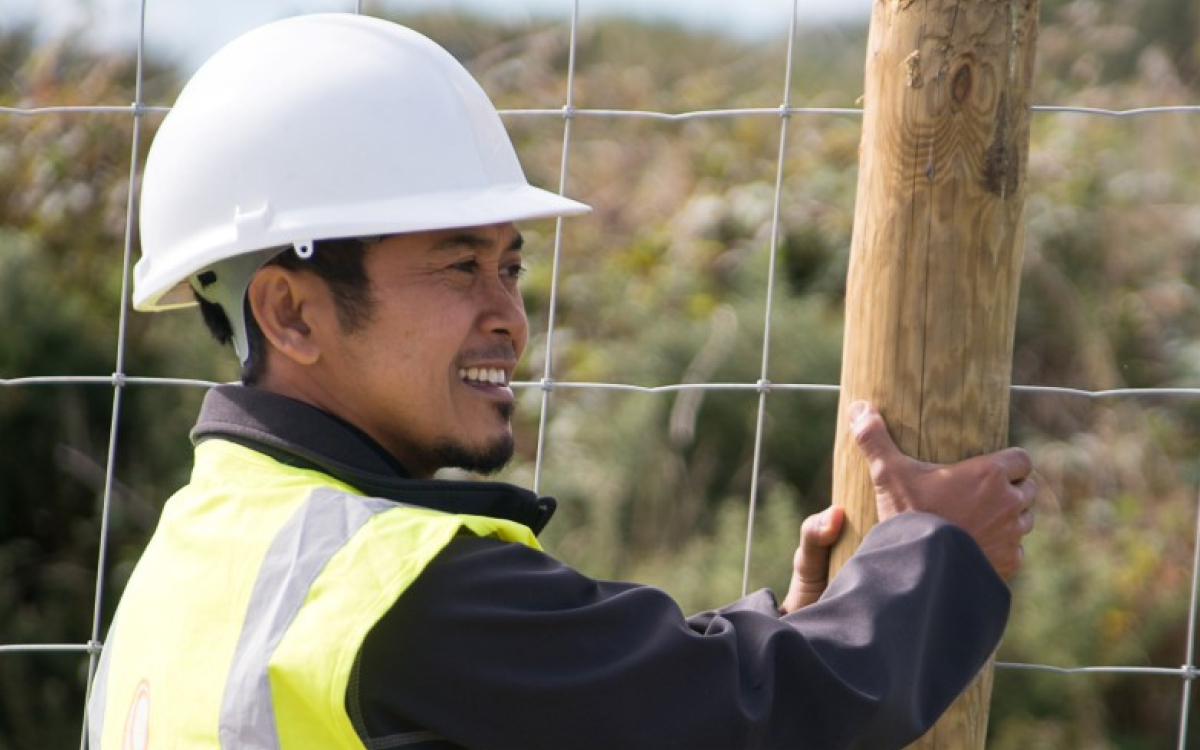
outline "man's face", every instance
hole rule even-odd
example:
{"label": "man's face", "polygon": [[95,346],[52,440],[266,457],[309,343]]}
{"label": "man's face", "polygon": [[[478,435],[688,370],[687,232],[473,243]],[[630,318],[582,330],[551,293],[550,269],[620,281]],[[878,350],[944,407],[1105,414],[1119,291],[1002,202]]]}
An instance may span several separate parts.
{"label": "man's face", "polygon": [[365,261],[373,307],[365,326],[337,338],[322,356],[333,377],[330,383],[338,414],[369,434],[417,476],[426,476],[443,467],[454,466],[485,473],[496,471],[510,459],[514,447],[510,418],[515,400],[509,384],[528,339],[527,319],[517,283],[522,270],[521,237],[511,224],[390,236],[370,248]]}

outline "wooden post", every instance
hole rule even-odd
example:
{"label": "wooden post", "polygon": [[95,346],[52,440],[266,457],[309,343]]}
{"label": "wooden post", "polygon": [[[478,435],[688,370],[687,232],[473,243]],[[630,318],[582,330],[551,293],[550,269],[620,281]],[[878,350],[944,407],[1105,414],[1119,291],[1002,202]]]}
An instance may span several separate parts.
{"label": "wooden post", "polygon": [[[1035,56],[1038,0],[874,0],[868,46],[859,180],[848,280],[840,416],[834,460],[833,498],[847,510],[847,526],[832,561],[834,572],[850,556],[877,517],[867,469],[845,429],[846,407],[856,399],[870,399],[880,408],[898,445],[908,454],[927,461],[950,462],[1005,446],[1007,438],[1012,348],[1022,255],[1030,108],[1029,91]],[[960,750],[984,747],[991,680],[991,665],[917,747]]]}

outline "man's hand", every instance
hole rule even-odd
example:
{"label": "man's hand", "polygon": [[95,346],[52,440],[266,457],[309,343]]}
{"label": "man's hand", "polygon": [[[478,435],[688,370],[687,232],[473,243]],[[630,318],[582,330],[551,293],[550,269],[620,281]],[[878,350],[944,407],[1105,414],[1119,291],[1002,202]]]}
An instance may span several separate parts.
{"label": "man's hand", "polygon": [[800,541],[793,560],[794,570],[788,594],[780,608],[781,614],[789,614],[818,600],[828,583],[830,549],[840,534],[844,520],[844,509],[832,505],[820,513],[807,517],[801,526]]}
{"label": "man's hand", "polygon": [[875,490],[880,522],[902,512],[915,511],[936,514],[958,525],[973,537],[1002,578],[1008,580],[1016,573],[1022,563],[1024,552],[1021,541],[1034,527],[1033,507],[1037,490],[1035,481],[1031,478],[1032,464],[1028,454],[1021,449],[1011,448],[946,465],[921,462],[904,455],[892,441],[882,417],[874,407],[864,402],[857,402],[849,408],[852,434],[868,463]]}

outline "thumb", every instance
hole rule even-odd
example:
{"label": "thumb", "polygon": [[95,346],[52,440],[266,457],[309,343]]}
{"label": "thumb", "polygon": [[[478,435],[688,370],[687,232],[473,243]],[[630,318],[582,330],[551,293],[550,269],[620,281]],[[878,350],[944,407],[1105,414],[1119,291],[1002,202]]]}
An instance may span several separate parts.
{"label": "thumb", "polygon": [[882,416],[872,404],[860,400],[852,403],[848,409],[849,429],[856,443],[869,463],[873,466],[878,462],[883,462],[900,457],[902,454],[890,436]]}

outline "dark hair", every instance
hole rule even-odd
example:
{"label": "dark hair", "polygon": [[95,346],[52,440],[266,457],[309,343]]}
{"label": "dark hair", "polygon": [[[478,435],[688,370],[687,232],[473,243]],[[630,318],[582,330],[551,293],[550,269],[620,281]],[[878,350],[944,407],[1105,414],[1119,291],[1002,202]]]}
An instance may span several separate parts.
{"label": "dark hair", "polygon": [[[365,264],[365,255],[370,242],[354,238],[316,241],[311,258],[303,259],[290,249],[282,251],[264,265],[277,265],[290,270],[312,273],[325,281],[334,296],[338,319],[343,332],[351,333],[359,329],[369,321],[373,306]],[[265,338],[247,302],[243,300],[249,356],[241,371],[241,382],[245,385],[256,385],[266,371],[265,350]],[[217,304],[205,300],[193,292],[207,328],[218,343],[224,345],[232,342],[232,327],[223,309]]]}

